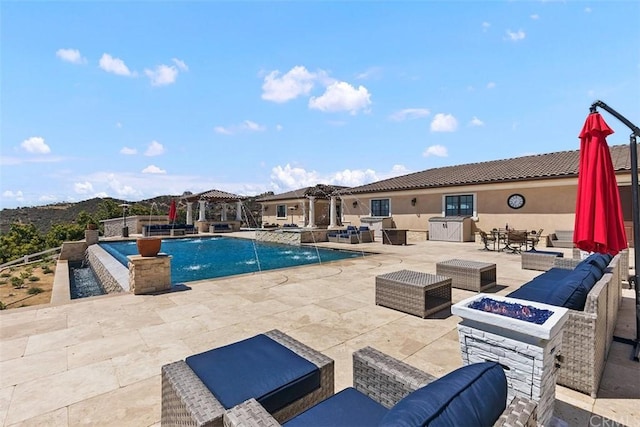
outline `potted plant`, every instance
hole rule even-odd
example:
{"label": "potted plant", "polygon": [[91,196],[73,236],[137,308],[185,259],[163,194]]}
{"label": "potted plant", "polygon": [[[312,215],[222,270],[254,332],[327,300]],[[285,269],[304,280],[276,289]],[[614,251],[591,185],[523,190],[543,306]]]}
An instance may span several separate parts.
{"label": "potted plant", "polygon": [[144,257],[155,257],[160,252],[162,240],[158,237],[139,237],[136,241],[137,246],[139,254]]}

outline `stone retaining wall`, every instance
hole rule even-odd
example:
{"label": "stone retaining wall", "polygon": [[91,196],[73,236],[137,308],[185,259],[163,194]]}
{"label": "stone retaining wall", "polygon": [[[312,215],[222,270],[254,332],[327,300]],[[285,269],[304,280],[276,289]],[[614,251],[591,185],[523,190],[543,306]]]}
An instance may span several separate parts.
{"label": "stone retaining wall", "polygon": [[[93,245],[88,247],[86,252],[89,265],[100,282],[106,293],[114,293],[125,292],[118,280],[109,268],[101,261],[104,256],[112,257],[98,245]],[[118,263],[118,264],[125,271],[125,267]]]}

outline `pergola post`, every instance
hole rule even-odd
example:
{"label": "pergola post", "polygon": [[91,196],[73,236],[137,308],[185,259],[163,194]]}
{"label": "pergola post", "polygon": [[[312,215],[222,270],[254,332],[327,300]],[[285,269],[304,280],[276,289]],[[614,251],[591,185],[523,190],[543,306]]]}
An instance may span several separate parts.
{"label": "pergola post", "polygon": [[330,198],[330,223],[328,229],[332,229],[337,227],[337,197],[332,195]]}
{"label": "pergola post", "polygon": [[308,196],[309,202],[309,227],[314,228],[316,227],[315,220],[315,196]]}

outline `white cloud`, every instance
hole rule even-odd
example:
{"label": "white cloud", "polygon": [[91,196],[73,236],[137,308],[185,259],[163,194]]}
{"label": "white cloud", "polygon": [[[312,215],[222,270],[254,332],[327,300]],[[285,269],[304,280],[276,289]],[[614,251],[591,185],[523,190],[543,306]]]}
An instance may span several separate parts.
{"label": "white cloud", "polygon": [[123,147],[120,151],[121,154],[128,155],[133,155],[137,154],[137,150],[135,148]]}
{"label": "white cloud", "polygon": [[430,127],[432,132],[452,132],[456,131],[458,124],[457,119],[453,115],[447,114],[439,113],[435,115]]}
{"label": "white cloud", "polygon": [[447,148],[441,145],[434,145],[426,148],[422,155],[425,157],[435,156],[438,157],[446,157],[448,156],[448,152]]}
{"label": "white cloud", "polygon": [[360,110],[366,110],[371,105],[370,94],[364,86],[360,86],[356,89],[347,82],[334,82],[326,88],[325,93],[319,97],[311,97],[309,101],[309,108],[319,110],[325,112],[332,112],[347,111],[354,115]]}
{"label": "white cloud", "polygon": [[280,77],[280,72],[277,70],[272,71],[264,78],[262,99],[279,103],[283,103],[291,100],[303,95],[308,95],[312,89],[316,80],[318,79],[318,75],[310,72],[303,66],[296,66]]}
{"label": "white cloud", "polygon": [[179,70],[184,71],[188,71],[189,69],[185,62],[181,60],[176,58],[172,58],[172,60]]}
{"label": "white cloud", "polygon": [[122,123],[120,122],[116,122],[116,127],[118,128],[122,128]]}
{"label": "white cloud", "polygon": [[154,165],[150,165],[148,166],[142,170],[142,173],[149,174],[166,174],[166,170],[164,170]]}
{"label": "white cloud", "polygon": [[506,31],[507,37],[508,39],[515,42],[525,39],[526,35],[524,31],[523,30],[519,30],[516,32],[510,31],[512,30],[508,30]]}
{"label": "white cloud", "polygon": [[158,156],[164,154],[165,150],[163,145],[160,143],[154,140],[148,145],[147,149],[144,154],[146,156]]}
{"label": "white cloud", "polygon": [[266,130],[266,127],[264,126],[249,120],[245,120],[245,121],[238,125],[228,126],[230,127],[217,126],[213,129],[217,133],[227,135],[231,135],[236,134],[242,132],[261,132]]}
{"label": "white cloud", "polygon": [[404,109],[394,113],[389,117],[393,121],[401,121],[415,119],[419,118],[426,117],[430,114],[430,110],[422,108],[411,108],[407,109]]}
{"label": "white cloud", "polygon": [[24,200],[24,196],[21,190],[15,191],[7,190],[2,193],[2,197],[4,198],[11,199],[18,201],[22,201]]}
{"label": "white cloud", "polygon": [[277,126],[276,124],[276,129],[278,132],[283,130],[283,126],[279,124]]}
{"label": "white cloud", "polygon": [[378,173],[372,169],[358,170],[347,169],[322,176],[317,171],[308,171],[303,168],[291,166],[289,163],[284,166],[277,166],[272,169],[270,186],[274,191],[281,192],[289,191],[301,188],[307,186],[314,186],[320,183],[351,187],[358,186],[385,179],[407,174],[409,171],[402,165],[394,165],[391,170],[385,173]]}
{"label": "white cloud", "polygon": [[60,49],[56,52],[56,56],[64,61],[76,64],[84,64],[87,62],[86,58],[82,57],[79,50],[75,49]]}
{"label": "white cloud", "polygon": [[586,7],[584,10],[585,13],[591,13],[592,11],[593,10],[589,7]]}
{"label": "white cloud", "polygon": [[380,67],[371,67],[363,72],[356,75],[357,80],[373,80],[381,78],[382,72],[382,68]]}
{"label": "white cloud", "polygon": [[124,62],[124,61],[118,58],[115,58],[105,52],[100,59],[99,64],[100,68],[107,72],[112,73],[119,75],[126,76],[133,76],[134,74],[129,69]]}
{"label": "white cloud", "polygon": [[470,122],[469,125],[475,127],[484,126],[484,122],[476,117],[474,116]]}
{"label": "white cloud", "polygon": [[107,183],[110,189],[114,191],[118,197],[131,197],[138,196],[142,194],[141,192],[136,190],[130,185],[123,184],[116,178],[114,174],[109,174],[107,178]]}
{"label": "white cloud", "polygon": [[533,20],[537,20],[539,19],[539,15],[537,14],[534,14],[530,15],[530,18]]}
{"label": "white cloud", "polygon": [[74,185],[74,189],[75,193],[80,194],[87,194],[93,192],[93,186],[90,182],[86,181],[85,182],[75,183]]}
{"label": "white cloud", "polygon": [[496,87],[496,83],[494,82],[489,82],[489,84],[488,82],[486,86],[487,88],[488,89],[494,89]]}
{"label": "white cloud", "polygon": [[25,140],[21,143],[21,147],[25,150],[30,153],[39,154],[47,154],[51,152],[51,148],[47,145],[42,137],[32,137]]}
{"label": "white cloud", "polygon": [[147,76],[151,81],[152,86],[162,86],[171,84],[175,83],[176,80],[179,73],[177,66],[159,65],[154,70],[146,69],[144,71]]}
{"label": "white cloud", "polygon": [[489,31],[487,30],[489,29],[491,25],[490,23],[485,21],[486,22],[482,22],[482,26],[483,32]]}

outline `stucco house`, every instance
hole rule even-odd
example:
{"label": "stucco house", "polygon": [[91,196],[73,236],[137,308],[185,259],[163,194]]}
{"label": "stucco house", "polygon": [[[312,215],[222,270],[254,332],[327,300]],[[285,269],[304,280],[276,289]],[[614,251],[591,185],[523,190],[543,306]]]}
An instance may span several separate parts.
{"label": "stucco house", "polygon": [[[357,225],[370,222],[372,218],[386,218],[396,228],[403,229],[426,238],[430,227],[435,227],[442,217],[469,217],[471,232],[508,227],[519,229],[536,230],[544,229],[543,237],[557,230],[572,230],[574,225],[579,155],[579,150],[574,150],[452,166],[431,169],[380,181],[337,192],[342,201],[342,218],[344,222]],[[621,198],[628,242],[632,245],[632,210],[630,149],[628,145],[618,145],[609,147]]]}
{"label": "stucco house", "polygon": [[[257,199],[263,206],[263,224],[290,224],[330,228],[350,225],[405,229],[409,239],[427,240],[430,228],[442,227],[442,220],[464,221],[473,239],[478,230],[509,227],[518,229],[537,230],[543,229],[543,238],[557,230],[573,230],[578,171],[579,150],[573,150],[429,169],[356,187],[336,187],[332,193],[327,186],[306,187],[298,190]],[[633,247],[631,187],[631,165],[629,145],[614,145],[610,150],[620,193],[628,241]],[[331,222],[331,204],[335,204],[336,223]],[[314,223],[308,219],[312,210]],[[316,193],[322,197],[309,196]],[[313,188],[323,188],[314,192]]]}

